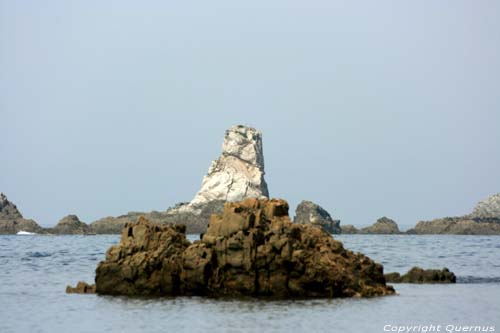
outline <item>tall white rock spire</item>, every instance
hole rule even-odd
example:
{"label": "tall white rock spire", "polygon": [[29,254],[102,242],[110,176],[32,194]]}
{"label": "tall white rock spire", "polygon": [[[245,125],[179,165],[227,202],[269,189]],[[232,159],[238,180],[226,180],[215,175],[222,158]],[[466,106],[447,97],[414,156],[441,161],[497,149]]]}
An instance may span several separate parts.
{"label": "tall white rock spire", "polygon": [[203,180],[201,189],[195,196],[191,202],[179,210],[195,210],[200,206],[209,202],[217,200],[228,201],[239,201],[249,197],[262,198],[267,198],[269,195],[267,185],[264,178],[264,161],[262,143],[262,136],[261,132],[253,128],[240,125],[232,127],[226,131],[222,148],[222,153],[220,157],[212,162],[207,174]]}

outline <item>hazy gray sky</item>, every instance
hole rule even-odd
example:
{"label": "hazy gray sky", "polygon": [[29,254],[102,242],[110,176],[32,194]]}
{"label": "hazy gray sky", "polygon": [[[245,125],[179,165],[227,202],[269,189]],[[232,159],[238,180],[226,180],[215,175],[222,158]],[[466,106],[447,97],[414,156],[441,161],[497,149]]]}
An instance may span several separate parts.
{"label": "hazy gray sky", "polygon": [[254,126],[263,132],[266,174],[271,196],[288,199],[293,210],[301,199],[317,201],[345,224],[366,225],[386,214],[406,228],[421,219],[466,214],[478,200],[500,191],[500,1],[261,1],[0,1],[0,187],[25,215],[48,227],[71,212],[88,222],[104,216],[136,211],[163,210],[179,201],[190,201],[198,189],[211,161],[219,156],[225,128],[239,123]]}

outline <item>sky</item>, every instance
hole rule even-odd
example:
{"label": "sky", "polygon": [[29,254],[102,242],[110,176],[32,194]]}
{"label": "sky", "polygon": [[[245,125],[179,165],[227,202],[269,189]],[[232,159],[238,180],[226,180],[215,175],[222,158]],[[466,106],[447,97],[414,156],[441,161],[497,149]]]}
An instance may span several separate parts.
{"label": "sky", "polygon": [[383,215],[395,219],[404,230],[414,225],[417,221],[469,213],[478,201],[500,190],[500,1],[302,1],[288,0],[220,1],[0,1],[0,188],[27,218],[32,218],[44,226],[52,226],[66,214],[76,214],[85,222],[134,211],[164,210],[178,202],[192,200],[211,162],[219,156],[225,130],[235,124],[246,124],[262,131],[267,181],[271,196],[289,200],[292,215],[297,204],[304,199],[316,202],[345,224],[367,226]]}

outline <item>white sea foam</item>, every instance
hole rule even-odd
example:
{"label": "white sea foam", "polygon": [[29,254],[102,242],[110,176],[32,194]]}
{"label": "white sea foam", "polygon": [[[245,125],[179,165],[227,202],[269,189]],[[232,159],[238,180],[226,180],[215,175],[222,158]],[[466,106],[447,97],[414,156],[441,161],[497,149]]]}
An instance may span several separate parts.
{"label": "white sea foam", "polygon": [[22,231],[17,232],[17,235],[36,235],[36,233],[24,231],[20,230]]}

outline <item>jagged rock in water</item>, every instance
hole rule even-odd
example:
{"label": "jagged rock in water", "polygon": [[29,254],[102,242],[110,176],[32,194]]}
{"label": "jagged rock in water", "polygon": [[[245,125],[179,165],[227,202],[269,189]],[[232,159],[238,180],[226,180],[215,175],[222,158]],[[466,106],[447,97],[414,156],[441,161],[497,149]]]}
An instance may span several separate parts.
{"label": "jagged rock in water", "polygon": [[84,294],[95,294],[95,284],[91,285],[87,284],[86,282],[80,281],[79,281],[76,286],[77,287],[72,287],[68,285],[66,288],[66,293],[71,294],[71,293]]}
{"label": "jagged rock in water", "polygon": [[182,253],[190,244],[185,235],[185,225],[160,225],[151,223],[141,216],[137,223],[127,223],[122,230],[120,243],[108,249],[105,261],[100,263],[96,270],[96,292],[100,294],[125,295],[174,295],[179,287],[179,276],[182,266]]}
{"label": "jagged rock in water", "polygon": [[288,204],[284,200],[248,199],[241,202],[225,203],[223,215],[213,215],[208,228],[202,239],[191,244],[185,237],[185,226],[155,225],[141,217],[137,223],[128,223],[122,231],[120,243],[107,251],[106,260],[99,264],[96,271],[96,292],[100,294],[123,295],[182,295],[237,296],[245,295],[287,298],[292,297],[337,297],[389,295],[394,293],[393,288],[386,285],[382,266],[363,255],[344,249],[341,242],[335,240],[327,232],[314,226],[291,223],[288,213]]}
{"label": "jagged rock in water", "polygon": [[226,131],[222,148],[222,153],[220,157],[211,164],[207,174],[203,180],[201,189],[195,196],[191,202],[178,208],[181,211],[189,211],[196,212],[200,210],[200,206],[212,201],[239,201],[248,198],[267,198],[269,195],[267,186],[264,176],[264,161],[261,132],[253,128],[240,125],[232,127]]}
{"label": "jagged rock in water", "polygon": [[55,227],[46,230],[49,232],[55,234],[71,234],[86,235],[94,233],[89,225],[85,223],[80,221],[76,215],[68,215],[60,220]]}
{"label": "jagged rock in water", "polygon": [[359,232],[359,230],[354,226],[350,224],[348,225],[344,225],[340,226],[341,230],[341,234],[358,234]]}
{"label": "jagged rock in water", "polygon": [[500,219],[500,192],[487,198],[479,202],[474,209],[473,213],[471,215],[472,218],[484,219],[493,218]]}
{"label": "jagged rock in water", "polygon": [[340,220],[333,220],[329,213],[324,209],[320,206],[310,201],[303,200],[297,207],[295,212],[294,223],[303,224],[309,224],[322,227],[325,230],[330,233],[337,234],[341,234],[340,224]]}
{"label": "jagged rock in water", "polygon": [[454,273],[449,271],[448,268],[443,268],[442,270],[434,269],[423,269],[419,267],[414,267],[405,274],[401,276],[400,274],[396,272],[385,274],[386,281],[393,283],[416,283],[420,284],[429,283],[429,284],[436,283],[456,283],[456,277]]}
{"label": "jagged rock in water", "polygon": [[3,193],[0,193],[0,234],[15,234],[21,231],[31,232],[36,233],[42,233],[43,229],[32,219],[25,219],[20,212],[16,206],[11,202],[8,199]]}
{"label": "jagged rock in water", "polygon": [[359,231],[359,233],[366,234],[399,234],[401,233],[396,222],[395,221],[391,219],[386,217],[383,217],[379,219],[371,226],[363,228]]}

